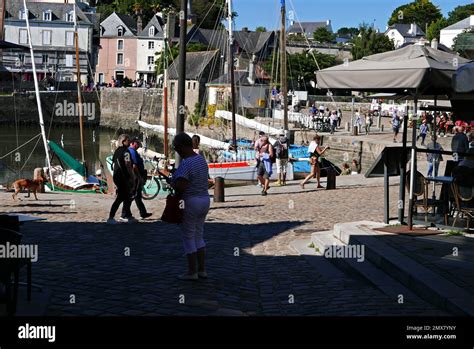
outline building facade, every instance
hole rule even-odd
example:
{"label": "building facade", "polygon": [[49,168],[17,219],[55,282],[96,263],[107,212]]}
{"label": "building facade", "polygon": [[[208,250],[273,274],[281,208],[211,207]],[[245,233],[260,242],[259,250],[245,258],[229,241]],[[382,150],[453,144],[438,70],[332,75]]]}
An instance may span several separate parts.
{"label": "building facade", "polygon": [[[34,2],[28,3],[28,13],[24,10],[22,1],[6,0],[4,36],[6,41],[25,46],[29,46],[29,39],[26,24],[26,15],[30,20],[31,38],[35,54],[35,61],[39,80],[49,77],[57,81],[77,81],[77,74],[76,51],[74,35],[74,4],[64,4],[45,2]],[[93,25],[78,6],[76,8],[79,56],[79,63],[82,83],[88,83],[88,76],[91,68],[89,64],[93,49],[92,45]],[[3,52],[3,64],[10,71],[21,75],[23,81],[32,81],[32,63],[29,52]]]}
{"label": "building facade", "polygon": [[163,20],[159,15],[155,15],[141,32],[138,33],[137,48],[137,64],[136,79],[143,80],[148,83],[152,82],[156,82],[156,77],[155,62],[158,57],[157,55],[163,51],[164,46],[165,28],[165,24]]}
{"label": "building facade", "polygon": [[474,28],[474,15],[472,15],[464,19],[445,28],[440,31],[440,43],[450,48],[454,45],[454,41],[457,36],[467,30]]}
{"label": "building facade", "polygon": [[387,27],[387,28],[384,34],[386,36],[393,41],[395,48],[397,49],[406,44],[418,42],[424,38],[425,34],[421,28],[417,24],[414,23],[410,24],[395,24],[391,26]]}

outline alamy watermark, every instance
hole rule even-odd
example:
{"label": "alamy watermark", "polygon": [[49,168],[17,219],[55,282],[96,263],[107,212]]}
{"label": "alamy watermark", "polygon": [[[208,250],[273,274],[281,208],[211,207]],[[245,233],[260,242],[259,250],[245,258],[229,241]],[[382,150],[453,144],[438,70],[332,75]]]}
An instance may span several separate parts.
{"label": "alamy watermark", "polygon": [[29,245],[22,245],[10,244],[7,240],[6,244],[0,244],[0,258],[14,259],[17,258],[25,259],[29,259],[33,262],[37,262],[38,258],[38,245],[33,244]]}
{"label": "alamy watermark", "polygon": [[330,245],[325,248],[324,257],[327,258],[336,258],[355,259],[359,262],[364,262],[365,258],[365,245]]}
{"label": "alamy watermark", "polygon": [[96,108],[95,103],[76,103],[68,102],[64,99],[63,103],[57,103],[55,106],[55,116],[62,117],[79,117],[81,114],[89,120],[94,120],[95,116]]}

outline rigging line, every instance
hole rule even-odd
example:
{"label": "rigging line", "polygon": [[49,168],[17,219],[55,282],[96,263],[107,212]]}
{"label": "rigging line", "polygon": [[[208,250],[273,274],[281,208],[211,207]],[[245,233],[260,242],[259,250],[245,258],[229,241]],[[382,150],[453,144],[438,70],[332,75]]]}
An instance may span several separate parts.
{"label": "rigging line", "polygon": [[23,170],[27,164],[32,155],[35,151],[41,138],[38,138],[33,148],[28,157],[24,163],[20,170],[20,172],[23,171]]}
{"label": "rigging line", "polygon": [[218,0],[214,0],[214,1],[210,7],[209,8],[206,14],[199,25],[197,25],[196,29],[192,36],[188,39],[187,43],[188,43],[193,39],[197,32],[201,27],[203,25],[204,21],[207,17],[212,9],[215,5],[217,1]]}
{"label": "rigging line", "polygon": [[[309,52],[310,52],[315,62],[319,72],[321,69],[313,51],[312,49],[311,51],[311,46],[307,37],[305,36],[307,35],[303,35],[307,44],[309,48]],[[292,0],[290,0],[291,5],[292,7],[298,23],[302,32],[303,34],[304,32],[301,23],[296,12],[296,10]],[[332,94],[333,93],[330,93],[330,97],[333,103],[335,103],[335,101]],[[326,89],[329,91],[327,92],[332,92],[329,90],[331,89]]]}
{"label": "rigging line", "polygon": [[0,157],[0,161],[1,160],[10,155],[14,152],[20,149],[26,145],[31,142],[35,139],[41,136],[41,132],[40,134],[38,134],[20,146],[14,149],[8,153]]}

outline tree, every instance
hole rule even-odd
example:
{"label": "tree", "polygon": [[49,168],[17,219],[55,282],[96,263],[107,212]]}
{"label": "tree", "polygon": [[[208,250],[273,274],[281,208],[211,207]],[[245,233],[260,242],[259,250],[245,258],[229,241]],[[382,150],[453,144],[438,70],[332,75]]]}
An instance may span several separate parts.
{"label": "tree", "polygon": [[[193,14],[196,18],[196,22],[200,25],[201,28],[209,29],[213,29],[220,24],[226,15],[226,11],[221,10],[225,8],[225,0],[218,0],[214,1],[204,0],[192,0],[192,10]],[[175,0],[179,9],[179,0]],[[237,14],[232,14],[235,16]]]}
{"label": "tree", "polygon": [[448,20],[447,18],[448,25],[450,25],[460,21],[474,14],[474,3],[473,3],[466,5],[462,6],[458,6],[448,13]]}
{"label": "tree", "polygon": [[339,37],[352,38],[359,34],[359,30],[358,28],[350,27],[341,27],[337,32],[337,36]]}
{"label": "tree", "polygon": [[389,27],[390,26],[397,23],[408,24],[415,23],[419,25],[423,29],[421,30],[426,30],[427,25],[429,25],[434,22],[442,18],[441,10],[436,6],[429,0],[416,0],[412,2],[398,7],[393,11],[393,12],[388,22]]}
{"label": "tree", "polygon": [[435,37],[439,42],[440,38],[440,33],[441,29],[442,29],[449,25],[447,20],[445,18],[441,18],[436,21],[432,22],[429,26],[426,35],[427,33],[427,39],[430,41],[434,39]]}
{"label": "tree", "polygon": [[314,40],[318,42],[324,43],[333,42],[335,38],[334,34],[330,32],[327,28],[323,27],[319,27],[314,31],[313,36]]}
{"label": "tree", "polygon": [[351,50],[352,55],[354,60],[360,59],[366,56],[393,50],[395,49],[393,42],[386,36],[382,34],[378,33],[371,27],[366,24],[362,24],[359,29],[359,35],[353,39],[353,46]]}
{"label": "tree", "polygon": [[454,39],[453,50],[457,52],[462,56],[466,58],[470,59],[474,58],[468,54],[470,53],[472,55],[474,51],[474,30],[473,28],[466,30],[460,34]]}
{"label": "tree", "polygon": [[[291,54],[287,54],[287,78],[289,89],[314,91],[314,89],[311,85],[311,81],[315,79],[315,73],[318,69],[318,64],[320,69],[328,68],[337,64],[338,62],[334,56],[312,51],[314,52],[307,52]],[[274,77],[280,74],[274,70],[279,68],[271,64],[277,61],[273,59],[272,55],[261,65],[264,70]],[[315,58],[318,63],[316,65]]]}
{"label": "tree", "polygon": [[267,32],[267,31],[266,27],[262,26],[257,26],[259,27],[256,27],[255,31],[258,32]]}

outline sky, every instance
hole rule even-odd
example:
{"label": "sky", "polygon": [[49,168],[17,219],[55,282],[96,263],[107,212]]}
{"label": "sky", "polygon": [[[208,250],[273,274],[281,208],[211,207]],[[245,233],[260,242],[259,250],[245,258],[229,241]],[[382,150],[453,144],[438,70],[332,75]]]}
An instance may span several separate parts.
{"label": "sky", "polygon": [[[286,0],[287,16],[291,16],[293,10],[293,16],[295,21],[324,21],[330,19],[332,25],[333,31],[337,31],[341,27],[358,27],[360,23],[365,22],[370,24],[374,23],[377,28],[384,32],[389,18],[394,9],[399,6],[411,2],[411,0]],[[247,26],[251,31],[259,26],[263,26],[270,30],[280,27],[280,0],[233,0],[233,10],[238,13],[235,23],[237,30]],[[474,0],[433,0],[432,2],[441,9],[442,13],[446,17],[451,10],[457,6],[470,4]]]}

